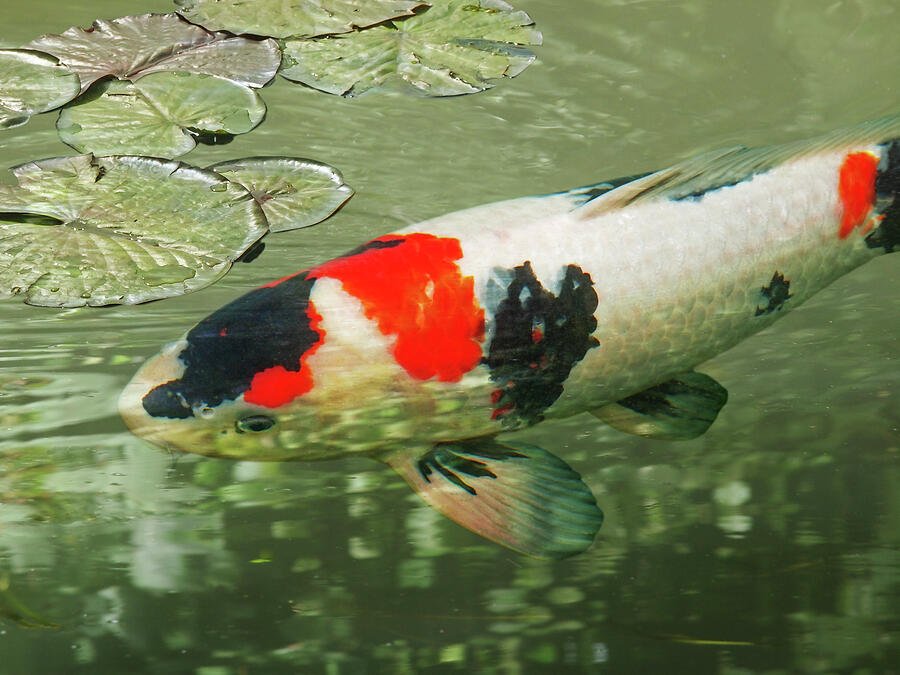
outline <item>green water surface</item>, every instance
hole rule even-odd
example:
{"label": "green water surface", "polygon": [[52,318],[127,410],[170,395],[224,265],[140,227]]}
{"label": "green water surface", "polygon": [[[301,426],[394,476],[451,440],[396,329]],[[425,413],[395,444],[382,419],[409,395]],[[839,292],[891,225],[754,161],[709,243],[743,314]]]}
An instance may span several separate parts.
{"label": "green water surface", "polygon": [[[358,194],[336,217],[314,228],[271,237],[263,255],[205,291],[145,306],[53,311],[0,300],[0,675],[131,673],[238,675],[249,673],[721,673],[727,675],[809,673],[900,673],[900,255],[882,257],[836,283],[796,312],[704,367],[730,391],[730,401],[708,434],[692,442],[657,442],[621,435],[586,414],[517,435],[560,455],[582,473],[607,515],[592,549],[564,562],[537,562],[492,545],[430,511],[389,468],[362,459],[318,464],[258,464],[166,455],[130,435],[115,413],[116,396],[141,362],[215,308],[260,284],[310,266],[402,225],[480,203],[567,188],[661,167],[686,156],[723,145],[786,142],[900,110],[900,8],[894,0],[569,0],[519,0],[545,35],[536,63],[517,78],[474,96],[432,100],[393,95],[344,100],[278,81],[262,91],[270,112],[261,127],[226,146],[200,147],[182,159],[200,165],[251,155],[284,154],[325,161],[339,168]],[[32,1],[0,4],[0,47],[16,47],[39,34],[133,13],[171,10],[168,0]],[[0,135],[0,166],[72,152],[57,140],[53,112]]]}

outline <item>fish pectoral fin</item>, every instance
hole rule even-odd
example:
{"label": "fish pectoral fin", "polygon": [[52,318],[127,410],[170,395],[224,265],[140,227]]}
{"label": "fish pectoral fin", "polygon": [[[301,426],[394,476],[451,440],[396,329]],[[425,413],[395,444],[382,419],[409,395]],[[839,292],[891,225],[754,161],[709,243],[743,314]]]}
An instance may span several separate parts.
{"label": "fish pectoral fin", "polygon": [[438,444],[427,451],[397,451],[384,458],[430,506],[457,523],[490,540],[530,556],[548,559],[560,559],[582,552],[590,546],[604,518],[590,489],[570,466],[554,455],[538,447],[520,444],[510,448],[488,437],[464,441]]}
{"label": "fish pectoral fin", "polygon": [[687,440],[702,435],[714,421],[727,400],[727,390],[712,378],[701,373],[690,371],[653,387],[591,412],[595,416],[616,429],[624,432],[656,439],[675,440]]}

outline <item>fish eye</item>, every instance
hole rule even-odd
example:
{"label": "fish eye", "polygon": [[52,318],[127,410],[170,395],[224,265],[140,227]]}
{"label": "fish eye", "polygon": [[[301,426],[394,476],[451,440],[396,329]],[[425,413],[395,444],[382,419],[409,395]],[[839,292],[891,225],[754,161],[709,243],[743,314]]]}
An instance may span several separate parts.
{"label": "fish eye", "polygon": [[275,424],[275,420],[270,417],[263,415],[253,415],[238,419],[235,423],[235,428],[238,433],[251,432],[262,432],[272,428]]}

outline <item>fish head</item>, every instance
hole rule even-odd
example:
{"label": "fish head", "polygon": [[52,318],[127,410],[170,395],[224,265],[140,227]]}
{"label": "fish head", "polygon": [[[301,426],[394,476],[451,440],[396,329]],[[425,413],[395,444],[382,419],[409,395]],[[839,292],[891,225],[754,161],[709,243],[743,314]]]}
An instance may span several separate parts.
{"label": "fish head", "polygon": [[[253,290],[206,317],[178,341],[144,364],[119,399],[121,416],[134,433],[161,446],[201,454],[244,459],[330,459],[349,454],[384,452],[394,445],[437,440],[471,429],[471,412],[492,430],[494,423],[488,407],[493,387],[481,371],[486,314],[475,298],[473,277],[464,277],[455,261],[462,256],[459,240],[414,232],[403,236],[385,235],[333,260]],[[441,425],[433,420],[439,408]]]}
{"label": "fish head", "polygon": [[[323,349],[327,332],[311,294],[317,280],[302,273],[254,290],[207,316],[177,341],[166,346],[139,369],[120,396],[119,411],[128,428],[138,436],[164,448],[212,456],[257,460],[320,459],[339,456],[340,452],[321,439],[345,411],[348,393],[372,376],[373,369],[360,368],[360,356],[341,348],[340,339],[333,339],[329,349]],[[327,358],[313,364],[313,357],[321,350]]]}

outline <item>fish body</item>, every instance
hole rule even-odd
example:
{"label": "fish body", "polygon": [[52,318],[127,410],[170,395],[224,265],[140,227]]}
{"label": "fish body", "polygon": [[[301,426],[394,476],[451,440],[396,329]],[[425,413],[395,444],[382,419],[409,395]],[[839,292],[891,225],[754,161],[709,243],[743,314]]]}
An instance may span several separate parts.
{"label": "fish body", "polygon": [[122,394],[119,408],[130,429],[160,446],[236,459],[317,460],[362,453],[390,463],[430,505],[469,528],[516,550],[543,557],[564,557],[588,547],[603,518],[588,488],[568,465],[539,447],[501,445],[496,434],[588,411],[622,431],[658,438],[692,438],[708,428],[728,396],[722,386],[693,368],[763,328],[847,272],[900,244],[900,117],[890,117],[811,141],[760,149],[731,148],[702,155],[658,172],[548,195],[516,199],[454,212],[378,238],[340,257],[256,289],[215,312],[142,367]]}

